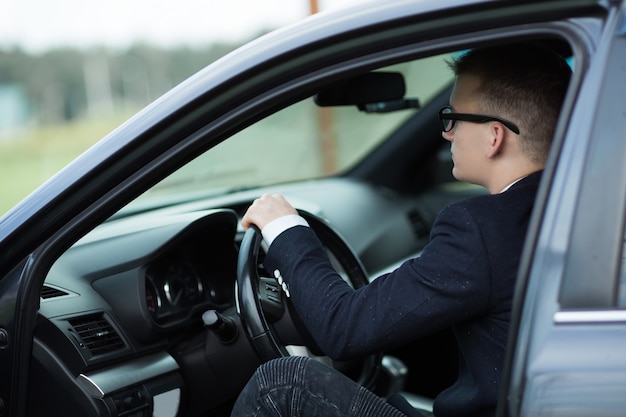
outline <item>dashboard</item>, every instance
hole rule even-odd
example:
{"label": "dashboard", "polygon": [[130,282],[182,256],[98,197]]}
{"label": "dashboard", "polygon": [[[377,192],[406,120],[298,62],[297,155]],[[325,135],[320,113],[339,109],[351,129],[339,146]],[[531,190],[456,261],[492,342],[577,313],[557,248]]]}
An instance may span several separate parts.
{"label": "dashboard", "polygon": [[[342,179],[330,179],[314,183],[287,185],[270,190],[251,190],[217,198],[115,217],[99,226],[69,248],[51,267],[42,290],[33,350],[34,363],[31,367],[31,393],[39,399],[30,403],[29,415],[45,415],[52,407],[59,407],[73,415],[90,416],[122,416],[229,415],[229,407],[260,362],[259,357],[244,332],[237,310],[235,288],[238,248],[243,233],[239,221],[250,202],[262,192],[281,192],[296,206],[326,219],[350,245],[371,275],[375,275],[418,250],[426,243],[431,223],[439,208],[449,202],[466,196],[466,192],[435,191],[416,197],[404,197],[358,182]],[[227,342],[203,325],[202,315],[213,310],[233,324],[235,337]],[[361,207],[357,215],[351,209],[356,206]]]}
{"label": "dashboard", "polygon": [[[186,398],[182,397],[184,375],[199,372],[209,377],[217,371],[204,357],[199,361],[192,356],[198,353],[197,345],[217,344],[216,351],[230,349],[233,357],[256,358],[244,337],[230,347],[219,345],[203,327],[200,316],[207,310],[227,312],[233,310],[237,250],[236,243],[238,216],[234,211],[227,209],[195,211],[170,215],[142,215],[107,222],[73,245],[52,267],[42,290],[39,322],[36,331],[34,357],[38,359],[33,369],[35,379],[49,378],[59,380],[55,387],[76,387],[77,392],[89,394],[75,405],[75,411],[81,415],[102,415],[102,407],[106,408],[104,415],[153,415],[158,404],[177,404],[183,400],[194,408],[216,408],[226,396],[216,396],[213,401],[207,401],[198,388],[185,388]],[[48,408],[59,398],[67,399],[71,392],[55,392],[47,385],[42,401],[31,406]],[[253,358],[248,365],[250,374],[257,364]],[[225,354],[216,353],[215,360],[227,364],[222,358]],[[176,415],[176,410],[169,414],[161,408],[159,415]],[[244,382],[242,378],[234,383],[238,388]],[[39,414],[42,410],[36,408],[31,414]],[[167,398],[159,402],[155,398]]]}
{"label": "dashboard", "polygon": [[[236,264],[235,236],[238,218],[234,212],[227,210],[216,210],[188,213],[165,217],[160,216],[123,219],[105,224],[77,243],[52,267],[45,285],[60,292],[56,297],[42,301],[41,313],[49,319],[56,319],[69,310],[75,316],[99,308],[111,315],[126,331],[131,343],[136,340],[142,343],[149,343],[162,337],[164,333],[172,332],[186,326],[191,318],[210,308],[219,309],[231,304],[234,299],[233,283]],[[59,303],[64,291],[71,297]],[[78,293],[81,297],[71,298]]]}

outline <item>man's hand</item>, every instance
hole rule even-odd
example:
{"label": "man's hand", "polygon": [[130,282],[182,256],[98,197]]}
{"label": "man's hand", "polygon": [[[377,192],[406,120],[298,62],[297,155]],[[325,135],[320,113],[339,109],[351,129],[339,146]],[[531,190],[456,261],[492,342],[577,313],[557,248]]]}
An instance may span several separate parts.
{"label": "man's hand", "polygon": [[298,214],[294,207],[281,195],[277,194],[265,194],[254,201],[245,214],[242,219],[242,225],[246,230],[253,224],[262,230],[269,222],[285,215]]}

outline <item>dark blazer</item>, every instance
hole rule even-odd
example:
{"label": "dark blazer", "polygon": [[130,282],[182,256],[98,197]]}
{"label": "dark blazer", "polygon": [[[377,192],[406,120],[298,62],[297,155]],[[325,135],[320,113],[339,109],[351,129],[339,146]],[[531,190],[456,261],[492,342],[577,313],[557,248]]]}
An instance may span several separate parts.
{"label": "dark blazer", "polygon": [[289,229],[276,238],[269,249],[265,263],[270,270],[279,269],[288,285],[294,305],[309,331],[319,345],[332,359],[345,359],[386,350],[410,342],[434,332],[452,327],[459,346],[459,374],[456,383],[438,396],[435,402],[436,416],[487,416],[495,413],[511,310],[514,286],[521,253],[541,173],[539,172],[522,179],[502,194],[480,196],[449,205],[440,212],[432,228],[430,240],[419,257],[407,261],[395,271],[377,278],[366,286],[356,291],[349,287],[333,269],[318,239],[308,227],[299,226]]}

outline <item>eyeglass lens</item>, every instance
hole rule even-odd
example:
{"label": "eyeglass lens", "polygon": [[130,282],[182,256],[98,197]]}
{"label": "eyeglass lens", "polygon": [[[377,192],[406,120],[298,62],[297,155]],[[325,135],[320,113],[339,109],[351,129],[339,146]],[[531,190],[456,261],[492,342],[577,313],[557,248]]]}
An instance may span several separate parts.
{"label": "eyeglass lens", "polygon": [[443,131],[446,132],[451,131],[454,126],[455,120],[451,119],[447,119],[443,117],[447,114],[452,113],[452,111],[450,107],[445,107],[440,110],[442,128],[443,126]]}

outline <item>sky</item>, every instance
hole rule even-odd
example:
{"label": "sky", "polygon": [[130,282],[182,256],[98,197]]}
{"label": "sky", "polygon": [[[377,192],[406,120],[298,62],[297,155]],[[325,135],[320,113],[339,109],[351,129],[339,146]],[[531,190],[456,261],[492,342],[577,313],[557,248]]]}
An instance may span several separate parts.
{"label": "sky", "polygon": [[51,48],[68,46],[83,47],[97,46],[124,47],[142,41],[163,46],[204,45],[213,41],[246,41],[263,30],[276,28],[299,20],[310,14],[311,2],[316,1],[320,11],[332,10],[360,3],[364,0],[141,0],[0,0],[0,48],[9,48],[17,46],[30,52],[41,52]]}

